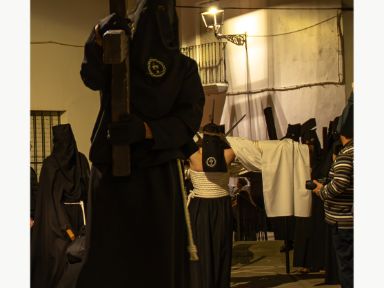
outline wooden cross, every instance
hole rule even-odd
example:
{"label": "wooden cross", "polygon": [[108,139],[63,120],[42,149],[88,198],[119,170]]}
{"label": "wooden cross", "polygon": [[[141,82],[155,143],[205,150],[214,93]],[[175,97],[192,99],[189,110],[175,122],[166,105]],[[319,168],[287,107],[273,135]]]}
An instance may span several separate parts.
{"label": "wooden cross", "polygon": [[[126,114],[130,112],[130,77],[129,54],[129,47],[130,35],[127,35],[124,30],[110,30],[103,34],[103,62],[107,64],[112,64],[111,102],[111,112],[112,122],[116,122],[119,121],[121,115]],[[112,145],[112,170],[113,176],[129,176],[131,171],[130,152],[130,146],[128,145]],[[126,18],[127,5],[125,0],[109,0],[110,13],[115,13],[122,18]]]}

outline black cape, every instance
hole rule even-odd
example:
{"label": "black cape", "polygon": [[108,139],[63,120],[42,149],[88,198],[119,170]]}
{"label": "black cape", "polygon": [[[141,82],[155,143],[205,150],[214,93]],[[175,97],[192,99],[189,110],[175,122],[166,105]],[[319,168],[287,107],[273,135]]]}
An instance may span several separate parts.
{"label": "black cape", "polygon": [[30,168],[30,218],[33,219],[34,219],[35,210],[37,193],[38,193],[39,187],[37,176],[37,175],[35,171],[31,166]]}
{"label": "black cape", "polygon": [[35,222],[32,229],[31,246],[31,288],[53,288],[57,286],[64,272],[67,268],[68,262],[65,252],[68,245],[71,241],[66,233],[66,229],[70,228],[77,235],[83,223],[83,217],[80,207],[66,207],[63,202],[76,202],[80,200],[86,202],[87,196],[86,196],[89,178],[89,165],[85,156],[77,150],[75,141],[71,130],[69,124],[56,126],[53,128],[54,148],[51,155],[44,160],[40,174],[40,189],[36,199]]}

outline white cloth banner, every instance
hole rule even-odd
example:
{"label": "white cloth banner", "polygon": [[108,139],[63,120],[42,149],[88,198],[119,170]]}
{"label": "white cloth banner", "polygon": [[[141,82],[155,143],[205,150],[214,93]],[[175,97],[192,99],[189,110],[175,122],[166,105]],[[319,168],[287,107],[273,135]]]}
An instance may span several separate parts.
{"label": "white cloth banner", "polygon": [[262,171],[264,201],[267,217],[289,216],[310,217],[311,213],[312,193],[304,188],[306,180],[310,179],[310,166],[308,145],[298,143],[290,139],[278,140],[255,141],[240,137],[227,137],[228,142],[234,151],[239,162],[249,171]]}

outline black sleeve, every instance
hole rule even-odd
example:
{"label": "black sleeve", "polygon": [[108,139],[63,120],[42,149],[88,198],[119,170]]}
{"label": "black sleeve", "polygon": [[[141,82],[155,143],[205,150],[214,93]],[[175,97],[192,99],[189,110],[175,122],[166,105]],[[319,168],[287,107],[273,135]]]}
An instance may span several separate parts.
{"label": "black sleeve", "polygon": [[31,166],[30,169],[30,216],[33,220],[34,218],[36,203],[36,199],[39,187],[38,188],[38,184],[37,175],[35,171]]}
{"label": "black sleeve", "polygon": [[104,64],[102,58],[103,52],[102,47],[97,44],[95,40],[95,33],[94,28],[85,44],[84,51],[84,57],[81,65],[81,69],[80,74],[83,81],[86,86],[93,90],[101,90],[107,86],[108,80],[110,76],[111,65]]}
{"label": "black sleeve", "polygon": [[190,138],[187,142],[187,143],[182,146],[181,149],[182,152],[185,158],[186,159],[187,159],[199,149],[198,145],[196,143],[193,139],[194,138]]}
{"label": "black sleeve", "polygon": [[205,99],[204,93],[199,74],[196,62],[188,58],[186,58],[187,71],[184,77],[180,93],[171,113],[166,117],[150,121],[147,122],[152,131],[154,142],[153,149],[164,149],[177,148],[183,146],[190,140],[200,127]]}
{"label": "black sleeve", "polygon": [[56,171],[57,169],[50,159],[51,158],[46,158],[43,162],[42,168],[41,168],[39,181],[40,185],[40,190],[39,197],[42,199],[38,201],[41,203],[41,211],[39,211],[42,217],[44,217],[48,223],[49,227],[58,235],[64,237],[66,229],[71,228],[71,225],[68,217],[65,211],[64,206],[62,202],[62,194],[63,192],[59,184],[57,186]]}

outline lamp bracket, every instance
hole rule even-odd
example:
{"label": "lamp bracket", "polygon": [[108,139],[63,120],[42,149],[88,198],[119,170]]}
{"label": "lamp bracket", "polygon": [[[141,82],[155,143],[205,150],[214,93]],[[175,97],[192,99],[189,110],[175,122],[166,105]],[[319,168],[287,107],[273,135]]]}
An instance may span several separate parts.
{"label": "lamp bracket", "polygon": [[225,39],[230,42],[240,46],[244,45],[246,42],[246,34],[225,34],[215,33],[216,38],[220,40],[221,39]]}

